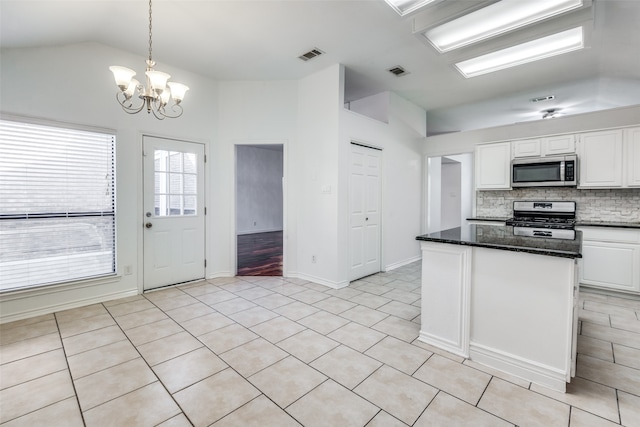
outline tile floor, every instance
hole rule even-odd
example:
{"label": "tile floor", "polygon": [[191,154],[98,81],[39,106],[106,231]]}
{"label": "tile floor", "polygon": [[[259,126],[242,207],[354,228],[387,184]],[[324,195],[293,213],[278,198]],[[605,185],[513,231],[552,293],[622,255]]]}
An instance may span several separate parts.
{"label": "tile floor", "polygon": [[396,270],[371,276],[338,291],[296,279],[245,277],[204,281],[2,325],[0,331],[0,422],[3,426],[280,426],[520,426],[640,426],[640,301],[583,292],[581,300],[581,329],[577,376],[563,395],[417,342],[420,318],[420,263],[415,263]]}

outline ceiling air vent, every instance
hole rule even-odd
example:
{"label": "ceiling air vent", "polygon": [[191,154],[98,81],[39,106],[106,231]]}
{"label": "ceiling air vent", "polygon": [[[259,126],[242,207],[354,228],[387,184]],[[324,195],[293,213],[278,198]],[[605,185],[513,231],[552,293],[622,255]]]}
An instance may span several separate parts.
{"label": "ceiling air vent", "polygon": [[298,58],[304,61],[308,61],[319,56],[325,53],[317,48],[313,48],[313,49],[299,56]]}
{"label": "ceiling air vent", "polygon": [[546,96],[538,97],[530,99],[530,102],[536,103],[537,102],[547,101],[555,99],[555,96],[553,95],[550,95]]}
{"label": "ceiling air vent", "polygon": [[396,66],[386,70],[398,77],[403,76],[407,74],[409,74],[403,67],[399,66]]}

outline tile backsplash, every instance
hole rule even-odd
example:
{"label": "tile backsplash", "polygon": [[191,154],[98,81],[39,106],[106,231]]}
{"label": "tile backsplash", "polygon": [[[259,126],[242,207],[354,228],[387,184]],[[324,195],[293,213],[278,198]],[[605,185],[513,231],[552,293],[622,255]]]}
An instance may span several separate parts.
{"label": "tile backsplash", "polygon": [[500,191],[476,191],[476,217],[512,217],[513,201],[522,200],[552,200],[575,201],[577,209],[576,216],[577,221],[588,222],[592,221],[617,222],[640,222],[640,188],[629,189],[580,190],[568,187],[559,188],[531,188]]}

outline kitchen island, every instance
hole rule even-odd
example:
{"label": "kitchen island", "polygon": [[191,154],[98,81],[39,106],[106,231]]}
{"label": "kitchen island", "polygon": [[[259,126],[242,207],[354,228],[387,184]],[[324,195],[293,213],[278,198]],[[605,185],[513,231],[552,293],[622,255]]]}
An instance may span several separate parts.
{"label": "kitchen island", "polygon": [[577,305],[578,291],[577,259],[581,257],[581,233],[577,231],[575,239],[570,240],[517,236],[510,226],[476,224],[419,236],[422,253],[422,304],[420,340],[429,344],[538,384],[564,392],[567,383],[575,373],[575,358],[577,331]]}

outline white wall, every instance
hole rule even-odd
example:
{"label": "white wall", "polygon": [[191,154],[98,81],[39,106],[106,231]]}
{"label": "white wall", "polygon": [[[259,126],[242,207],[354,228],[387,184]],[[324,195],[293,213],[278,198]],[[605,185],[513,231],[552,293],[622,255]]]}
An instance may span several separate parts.
{"label": "white wall", "polygon": [[[210,100],[217,98],[217,87],[213,82],[198,75],[160,63],[155,67],[171,74],[174,80],[187,84],[191,89],[186,95],[184,103],[185,114],[181,119],[160,121],[144,113],[128,116],[115,101],[116,88],[109,65],[123,65],[143,73],[145,58],[94,43],[85,43],[58,47],[19,49],[2,49],[0,65],[0,107],[3,114],[25,116],[113,130],[117,136],[117,257],[117,276],[101,280],[49,287],[42,291],[24,291],[4,294],[0,303],[2,322],[138,293],[142,290],[141,274],[143,217],[142,212],[142,134],[181,139],[209,144],[214,141],[217,121],[217,105]],[[122,275],[124,265],[132,266],[133,275]],[[208,237],[217,226],[209,222],[207,226]],[[208,242],[214,247],[217,243],[209,238]]]}
{"label": "white wall", "polygon": [[253,146],[237,145],[236,150],[236,209],[237,221],[236,226],[237,234],[262,233],[262,232],[279,231],[283,230],[283,192],[282,188],[283,166],[283,154],[281,150],[261,148],[260,146]]}
{"label": "white wall", "polygon": [[427,174],[426,196],[426,207],[425,212],[427,213],[426,222],[426,227],[427,233],[430,233],[443,230],[441,223],[441,216],[442,212],[441,208],[442,172],[442,156],[428,157],[426,161]]}
{"label": "white wall", "polygon": [[461,191],[462,187],[461,182],[461,163],[457,162],[453,163],[442,163],[442,181],[441,200],[441,228],[445,230],[461,226],[461,201],[462,195]]}

